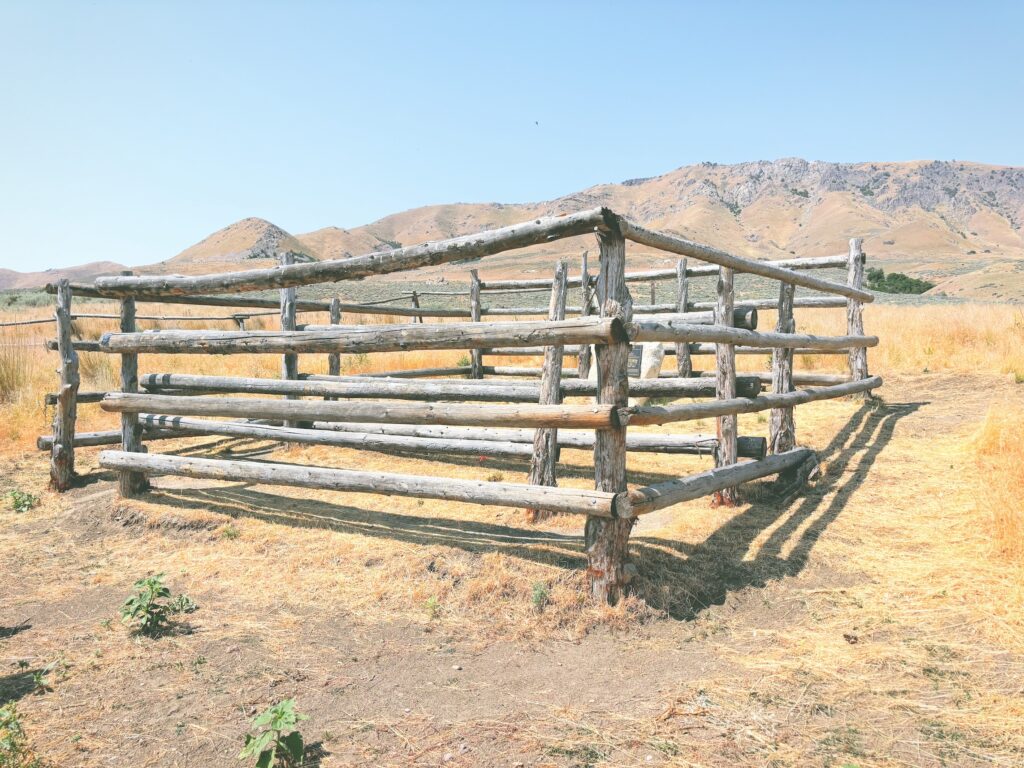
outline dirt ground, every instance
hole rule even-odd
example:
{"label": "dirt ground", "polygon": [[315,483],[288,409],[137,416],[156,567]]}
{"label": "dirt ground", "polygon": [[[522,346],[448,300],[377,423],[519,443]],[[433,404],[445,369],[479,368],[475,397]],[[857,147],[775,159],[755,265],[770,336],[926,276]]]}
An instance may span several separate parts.
{"label": "dirt ground", "polygon": [[[739,509],[712,509],[704,498],[643,518],[631,539],[639,573],[632,597],[613,610],[585,604],[579,518],[530,528],[516,511],[436,502],[161,478],[146,499],[121,502],[90,448],[81,452],[82,486],[61,497],[44,491],[46,466],[40,454],[2,458],[0,492],[19,487],[44,496],[30,513],[0,512],[0,700],[14,698],[36,753],[54,766],[234,766],[250,717],[273,702],[295,696],[314,765],[455,766],[991,766],[1024,766],[1024,647],[1021,572],[992,559],[985,531],[984,480],[975,473],[970,443],[991,404],[1024,405],[1024,388],[1001,376],[929,375],[888,377],[879,404],[835,400],[797,410],[800,441],[819,450],[826,472],[813,488],[784,508],[754,486]],[[416,472],[519,481],[525,466],[483,459],[452,464],[344,451],[208,439],[176,450]],[[135,579],[156,571],[200,605],[160,639],[133,638],[116,616]],[[641,456],[631,460],[631,482],[681,475],[709,465],[707,459]],[[569,451],[564,484],[587,485],[588,455]],[[32,672],[55,662],[47,690],[36,690]],[[741,434],[765,434],[766,424],[752,416],[741,419]]]}

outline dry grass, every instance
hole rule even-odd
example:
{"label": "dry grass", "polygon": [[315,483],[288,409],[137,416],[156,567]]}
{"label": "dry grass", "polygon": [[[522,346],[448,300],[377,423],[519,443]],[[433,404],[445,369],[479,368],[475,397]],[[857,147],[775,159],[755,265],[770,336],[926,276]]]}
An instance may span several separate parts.
{"label": "dry grass", "polygon": [[982,498],[980,508],[992,537],[993,545],[999,555],[1024,568],[1024,444],[1020,441],[1024,431],[1024,412],[1009,403],[990,408],[975,440],[977,471],[988,480],[986,491]]}

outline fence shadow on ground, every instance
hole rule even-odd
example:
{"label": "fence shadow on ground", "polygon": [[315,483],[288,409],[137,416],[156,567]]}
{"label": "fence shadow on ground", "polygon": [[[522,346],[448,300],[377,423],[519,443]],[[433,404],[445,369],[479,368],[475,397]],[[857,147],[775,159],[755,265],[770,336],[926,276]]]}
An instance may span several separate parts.
{"label": "fence shadow on ground", "polygon": [[[829,470],[815,486],[786,506],[770,499],[754,501],[700,543],[693,544],[637,533],[631,540],[631,552],[640,572],[633,590],[650,605],[678,619],[692,619],[709,606],[722,603],[729,593],[797,574],[806,566],[815,543],[841,513],[852,494],[863,484],[872,466],[890,442],[898,422],[928,403],[884,404],[878,400],[864,403],[818,455]],[[185,509],[203,508],[231,516],[244,516],[296,527],[315,527],[421,545],[437,544],[475,552],[501,552],[510,556],[577,571],[586,565],[581,534],[553,532],[479,521],[387,512],[263,492],[245,484],[154,489],[148,497],[151,501]],[[746,559],[750,547],[764,531],[777,525],[752,558]],[[799,531],[786,557],[781,553]]]}

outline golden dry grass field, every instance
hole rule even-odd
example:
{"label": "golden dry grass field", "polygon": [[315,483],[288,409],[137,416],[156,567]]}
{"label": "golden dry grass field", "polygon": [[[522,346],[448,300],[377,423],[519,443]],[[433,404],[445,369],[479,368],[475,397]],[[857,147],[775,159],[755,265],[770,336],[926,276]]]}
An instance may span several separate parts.
{"label": "golden dry grass field", "polygon": [[[29,742],[44,766],[233,766],[252,715],[289,696],[311,717],[301,725],[319,766],[1020,766],[1024,762],[1024,315],[1011,305],[954,305],[917,307],[869,306],[865,326],[883,340],[869,355],[870,368],[887,379],[875,402],[829,401],[797,409],[798,440],[818,450],[825,470],[814,486],[785,506],[756,486],[746,487],[741,507],[713,509],[705,498],[649,515],[634,530],[631,549],[639,571],[631,597],[610,609],[586,601],[580,519],[559,518],[528,527],[520,510],[161,477],[143,500],[120,501],[91,448],[77,451],[83,484],[64,496],[47,491],[48,463],[34,447],[35,435],[50,431],[42,394],[55,388],[54,355],[38,348],[52,326],[0,329],[0,493],[23,490],[41,498],[31,511],[0,510],[0,699],[15,699]],[[162,443],[160,451],[522,482],[526,464],[483,457],[450,461],[254,441],[200,438]],[[118,609],[136,579],[158,572],[200,606],[160,638],[133,637],[118,621]],[[277,376],[277,357],[141,357],[140,370]],[[658,480],[707,469],[708,458],[634,454],[629,465],[631,482]],[[460,353],[357,356],[345,362],[350,372],[442,364]],[[83,352],[83,390],[112,388],[118,375],[113,359]],[[593,483],[590,455],[566,450],[559,483],[583,487]],[[842,313],[797,311],[801,330],[837,332]],[[79,430],[112,428],[116,420],[93,405],[81,405]],[[830,370],[843,358],[798,358],[797,370]],[[741,434],[765,435],[766,418],[741,416]],[[79,326],[87,339],[112,326],[92,320]],[[326,360],[303,355],[303,371],[326,370]],[[710,420],[674,431],[714,431]],[[760,358],[743,357],[742,368],[765,365]]]}

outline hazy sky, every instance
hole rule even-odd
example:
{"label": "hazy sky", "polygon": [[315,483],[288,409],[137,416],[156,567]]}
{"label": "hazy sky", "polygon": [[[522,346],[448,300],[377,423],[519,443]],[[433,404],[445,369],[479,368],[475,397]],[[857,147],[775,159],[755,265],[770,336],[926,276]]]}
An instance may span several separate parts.
{"label": "hazy sky", "polygon": [[0,2],[0,266],[29,271],[105,258],[133,265],[166,259],[215,230],[246,216],[261,216],[296,234],[330,225],[353,227],[410,207],[454,201],[520,202],[547,199],[595,184],[657,174],[705,159],[722,163],[793,156],[832,161],[953,159],[1024,166],[1024,3],[948,2],[557,3],[215,2]]}

